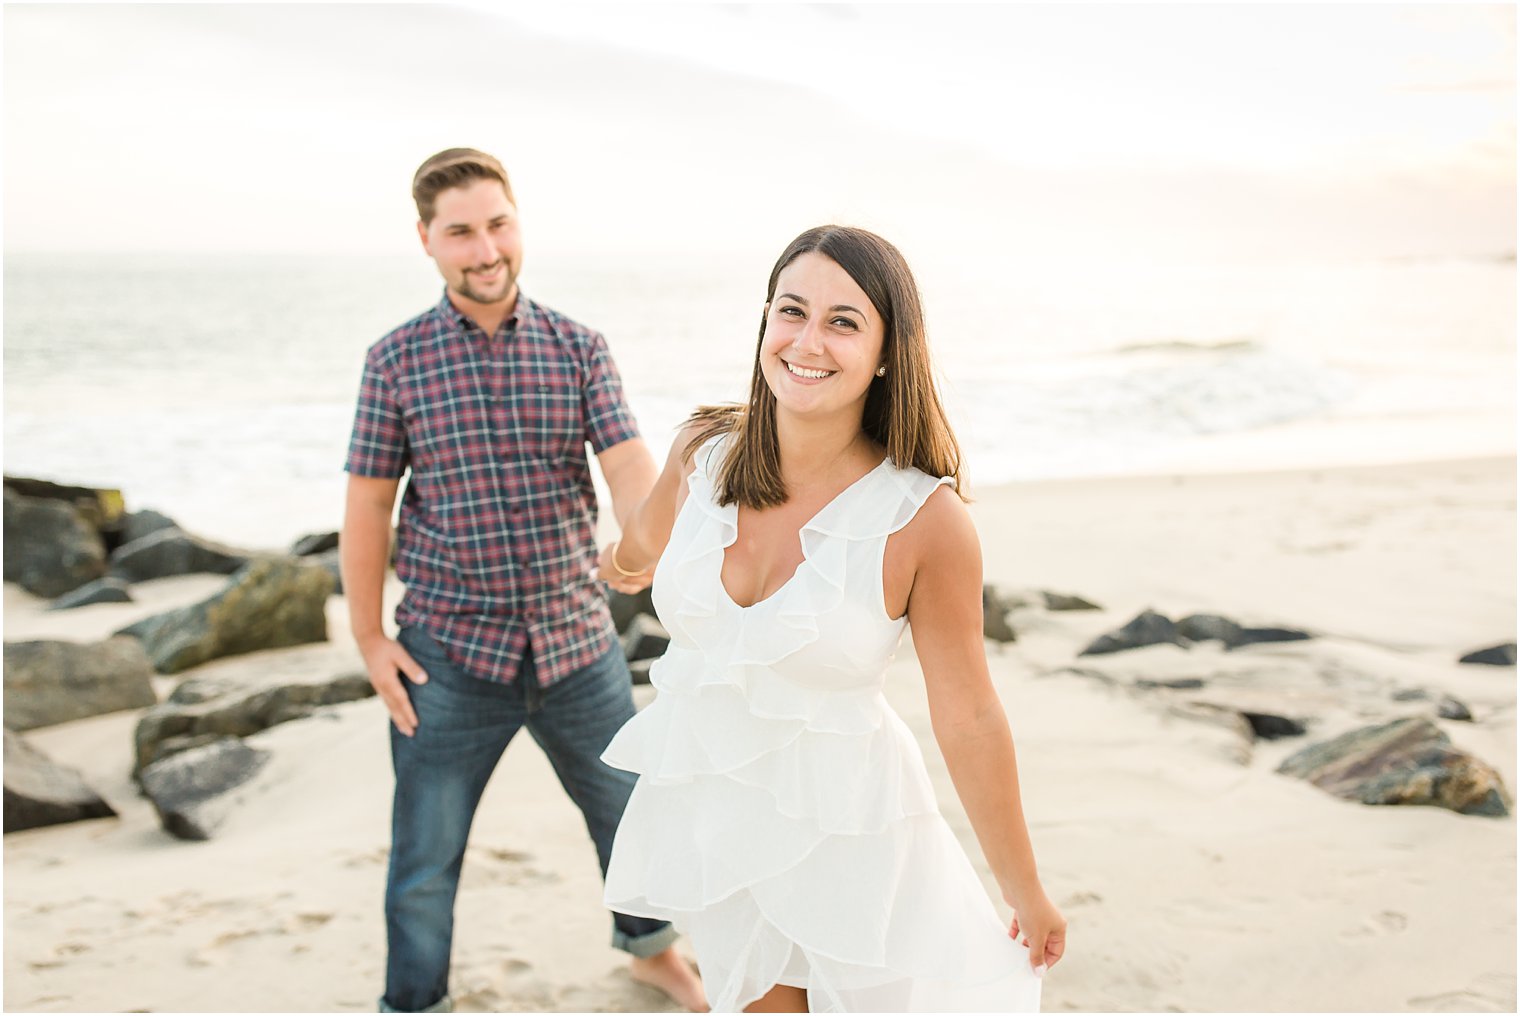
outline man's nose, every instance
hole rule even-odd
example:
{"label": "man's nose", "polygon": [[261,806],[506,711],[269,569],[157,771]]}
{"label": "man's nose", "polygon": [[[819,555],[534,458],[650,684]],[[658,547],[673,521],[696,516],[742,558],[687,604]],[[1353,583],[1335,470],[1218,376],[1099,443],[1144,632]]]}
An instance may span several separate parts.
{"label": "man's nose", "polygon": [[476,252],[475,257],[478,264],[493,264],[500,258],[500,254],[489,236],[480,236],[475,245]]}

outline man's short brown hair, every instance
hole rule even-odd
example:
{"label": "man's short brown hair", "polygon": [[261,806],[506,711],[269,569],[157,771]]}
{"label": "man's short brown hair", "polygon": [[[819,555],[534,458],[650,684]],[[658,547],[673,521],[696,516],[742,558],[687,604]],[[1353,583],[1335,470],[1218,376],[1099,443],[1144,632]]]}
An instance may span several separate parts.
{"label": "man's short brown hair", "polygon": [[471,148],[452,148],[440,152],[425,160],[414,176],[412,192],[420,219],[425,226],[434,219],[437,194],[452,188],[466,186],[472,181],[482,179],[495,180],[501,183],[509,201],[515,202],[507,174],[500,161],[485,153]]}

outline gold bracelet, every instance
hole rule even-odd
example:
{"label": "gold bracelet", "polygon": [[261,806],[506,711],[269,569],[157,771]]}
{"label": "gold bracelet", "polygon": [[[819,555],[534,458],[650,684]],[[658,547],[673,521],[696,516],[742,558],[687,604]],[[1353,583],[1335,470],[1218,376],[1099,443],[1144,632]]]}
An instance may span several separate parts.
{"label": "gold bracelet", "polygon": [[622,576],[628,578],[637,577],[644,573],[636,571],[631,572],[624,569],[617,563],[616,554],[620,544],[620,540],[614,542],[610,549],[609,558],[613,568]]}

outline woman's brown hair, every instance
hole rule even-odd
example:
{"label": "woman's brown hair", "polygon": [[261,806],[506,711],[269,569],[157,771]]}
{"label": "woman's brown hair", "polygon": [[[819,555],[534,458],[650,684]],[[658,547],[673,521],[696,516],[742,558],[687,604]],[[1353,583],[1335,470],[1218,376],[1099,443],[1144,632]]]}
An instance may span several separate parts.
{"label": "woman's brown hair", "polygon": [[[963,498],[960,450],[942,406],[933,375],[919,290],[901,253],[885,239],[859,228],[830,225],[809,229],[791,242],[775,263],[769,279],[765,303],[772,301],[780,273],[801,255],[817,252],[836,262],[860,286],[884,321],[882,361],[887,375],[872,379],[863,414],[862,429],[884,449],[897,467],[915,467],[933,476],[953,476],[955,492]],[[775,399],[760,365],[766,324],[762,317],[748,403],[700,407],[686,423],[697,431],[682,454],[687,459],[711,436],[732,432],[735,438],[715,477],[720,505],[735,503],[756,509],[781,505],[788,499],[780,468]]]}

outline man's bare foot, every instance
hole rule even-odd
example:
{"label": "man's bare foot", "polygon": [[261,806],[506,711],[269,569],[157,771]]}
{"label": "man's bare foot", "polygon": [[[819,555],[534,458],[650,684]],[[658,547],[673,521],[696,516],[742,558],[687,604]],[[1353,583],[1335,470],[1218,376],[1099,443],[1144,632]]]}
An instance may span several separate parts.
{"label": "man's bare foot", "polygon": [[633,957],[630,964],[630,973],[634,979],[663,992],[690,1011],[704,1013],[709,1011],[701,981],[689,962],[672,946],[660,953],[648,958]]}

